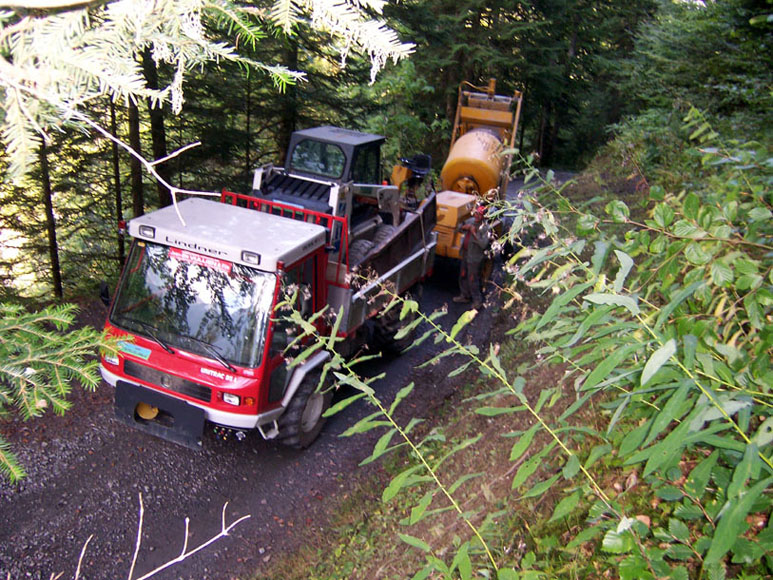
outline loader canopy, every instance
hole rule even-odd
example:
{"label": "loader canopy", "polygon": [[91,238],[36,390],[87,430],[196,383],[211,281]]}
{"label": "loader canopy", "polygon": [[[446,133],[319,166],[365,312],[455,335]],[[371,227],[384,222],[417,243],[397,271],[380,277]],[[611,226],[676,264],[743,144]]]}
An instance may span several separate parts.
{"label": "loader canopy", "polygon": [[329,126],[294,131],[288,149],[286,169],[292,172],[319,178],[324,178],[335,181],[376,184],[381,182],[380,149],[385,140],[383,136]]}

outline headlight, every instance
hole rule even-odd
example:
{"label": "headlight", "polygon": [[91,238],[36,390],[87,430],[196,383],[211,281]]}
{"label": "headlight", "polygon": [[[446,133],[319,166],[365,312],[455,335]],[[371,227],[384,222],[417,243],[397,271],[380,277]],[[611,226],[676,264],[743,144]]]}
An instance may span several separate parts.
{"label": "headlight", "polygon": [[224,402],[236,406],[240,406],[240,396],[229,393],[223,393],[222,398]]}
{"label": "headlight", "polygon": [[140,225],[138,231],[139,236],[148,238],[153,239],[155,238],[155,228],[151,226],[145,225]]}

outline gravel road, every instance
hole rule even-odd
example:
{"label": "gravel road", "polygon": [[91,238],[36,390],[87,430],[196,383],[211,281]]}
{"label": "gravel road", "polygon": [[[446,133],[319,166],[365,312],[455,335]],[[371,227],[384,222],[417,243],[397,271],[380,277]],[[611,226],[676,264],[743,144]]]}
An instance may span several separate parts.
{"label": "gravel road", "polygon": [[[156,579],[222,579],[249,578],[264,561],[280,557],[295,541],[294,531],[306,526],[327,526],[324,497],[344,492],[360,461],[368,455],[378,433],[347,438],[337,436],[368,410],[364,404],[352,406],[330,419],[318,442],[303,452],[289,450],[251,433],[244,441],[222,440],[207,434],[202,451],[193,451],[133,430],[113,419],[112,389],[104,383],[95,393],[73,392],[73,407],[64,417],[48,417],[24,423],[12,420],[0,422],[0,431],[13,445],[30,476],[18,485],[0,484],[0,579],[47,578],[62,572],[62,578],[74,577],[83,545],[88,541],[79,578],[97,580],[128,577],[137,536],[140,493],[144,504],[142,544],[134,575],[135,579],[178,556],[183,548],[186,518],[190,518],[188,541],[189,551],[219,533],[224,504],[226,525],[248,514],[230,535],[157,575]],[[390,401],[398,389],[413,380],[417,385],[408,407],[415,416],[427,416],[454,388],[446,378],[456,363],[452,359],[425,369],[415,368],[439,349],[430,341],[399,357],[377,361],[362,369],[364,374],[387,373],[376,386],[379,396]],[[421,305],[426,312],[449,303],[448,325],[464,310],[450,300],[457,288],[454,269],[440,264],[433,279],[425,284]],[[485,342],[492,324],[488,308],[464,331],[477,345]],[[106,309],[96,301],[84,310],[85,322],[101,327]]]}

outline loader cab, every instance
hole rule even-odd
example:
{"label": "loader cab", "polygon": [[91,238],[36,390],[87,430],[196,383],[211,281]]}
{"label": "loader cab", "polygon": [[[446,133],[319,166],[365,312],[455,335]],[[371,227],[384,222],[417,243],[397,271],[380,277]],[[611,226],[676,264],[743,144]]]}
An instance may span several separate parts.
{"label": "loader cab", "polygon": [[[296,131],[291,136],[284,168],[265,166],[256,170],[252,188],[252,196],[290,208],[297,208],[348,219],[349,238],[353,239],[376,227],[382,222],[395,223],[399,221],[397,205],[399,194],[396,188],[385,187],[382,183],[381,149],[386,137],[332,126],[325,126]],[[330,247],[338,247],[341,233],[330,232]]]}
{"label": "loader cab", "polygon": [[342,182],[353,182],[359,184],[379,184],[381,179],[381,166],[380,149],[386,137],[330,126],[324,126],[293,132],[286,157],[286,171],[313,178]]}

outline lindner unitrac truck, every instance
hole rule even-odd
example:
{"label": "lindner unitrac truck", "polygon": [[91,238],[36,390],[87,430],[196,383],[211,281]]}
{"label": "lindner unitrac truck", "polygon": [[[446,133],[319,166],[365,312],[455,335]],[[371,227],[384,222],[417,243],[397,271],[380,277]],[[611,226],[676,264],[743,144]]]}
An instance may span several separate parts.
{"label": "lindner unitrac truck", "polygon": [[[127,228],[133,242],[109,310],[105,328],[119,339],[119,354],[102,354],[101,374],[115,389],[116,416],[140,430],[194,448],[200,447],[204,425],[239,435],[254,428],[265,438],[302,448],[312,443],[320,431],[333,394],[331,384],[319,385],[321,370],[331,354],[321,349],[298,365],[288,365],[288,348],[300,331],[276,312],[277,305],[294,296],[294,309],[316,325],[321,334],[337,329],[339,351],[348,356],[363,348],[401,347],[398,307],[378,316],[392,294],[402,295],[432,272],[436,243],[436,203],[434,194],[410,209],[402,204],[396,187],[381,185],[381,147],[384,137],[333,127],[321,127],[293,133],[284,167],[265,166],[256,171],[250,194],[223,192],[220,201],[195,197],[130,220]],[[313,316],[326,308],[325,316]]]}

